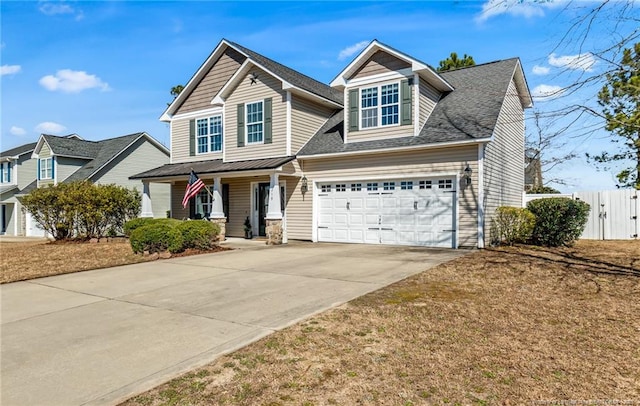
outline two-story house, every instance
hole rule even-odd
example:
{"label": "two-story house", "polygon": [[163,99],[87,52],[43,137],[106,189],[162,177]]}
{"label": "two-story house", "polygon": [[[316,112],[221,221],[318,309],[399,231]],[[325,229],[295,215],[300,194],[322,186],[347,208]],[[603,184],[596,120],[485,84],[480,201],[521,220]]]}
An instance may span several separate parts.
{"label": "two-story house", "polygon": [[[255,236],[265,236],[270,244],[294,239],[318,241],[451,247],[468,246],[484,247],[491,215],[500,204],[521,207],[523,186],[524,110],[533,104],[519,59],[514,58],[438,74],[420,60],[373,40],[328,86],[233,42],[222,40],[160,118],[171,125],[171,163],[133,176],[145,183],[169,183],[172,187],[171,216],[178,218],[206,217],[222,225],[227,236],[244,236],[243,225],[248,218]],[[181,204],[188,176],[192,169],[211,187],[211,194],[203,190],[186,209]]]}
{"label": "two-story house", "polygon": [[[87,180],[97,184],[115,184],[130,188],[137,188],[141,193],[143,185],[139,181],[128,179],[132,174],[153,168],[159,164],[169,162],[169,150],[164,146],[146,133],[135,133],[124,136],[97,141],[88,141],[75,134],[60,136],[42,134],[37,142],[24,145],[0,153],[0,165],[2,182],[0,192],[0,222],[2,234],[11,235],[43,236],[44,232],[24,209],[20,202],[20,197],[25,195],[35,188],[57,183]],[[143,215],[153,217],[165,217],[170,208],[169,202],[170,186],[161,184],[152,184],[142,195],[155,197],[153,203],[148,200],[143,201]]]}

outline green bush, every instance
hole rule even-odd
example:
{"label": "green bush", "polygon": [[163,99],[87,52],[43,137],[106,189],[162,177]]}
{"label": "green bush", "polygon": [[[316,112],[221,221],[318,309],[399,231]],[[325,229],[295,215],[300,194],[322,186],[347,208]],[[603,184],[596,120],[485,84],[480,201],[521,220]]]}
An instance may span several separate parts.
{"label": "green bush", "polygon": [[176,226],[182,222],[178,219],[166,218],[157,218],[143,217],[139,217],[128,221],[125,223],[123,228],[125,236],[130,236],[132,232],[138,228],[152,224],[165,223]]}
{"label": "green bush", "polygon": [[535,223],[535,217],[528,209],[503,206],[497,209],[491,225],[491,241],[495,244],[503,244],[512,245],[515,243],[526,243],[531,237]]}
{"label": "green bush", "polygon": [[150,224],[139,227],[132,231],[130,237],[130,243],[134,253],[143,253],[147,251],[150,253],[162,252],[167,250],[172,253],[180,252],[184,250],[184,243],[182,233],[173,225],[168,222],[151,222]]}
{"label": "green bush", "polygon": [[208,250],[214,247],[217,243],[217,237],[220,232],[220,226],[207,220],[187,220],[189,221],[184,221],[177,225],[177,229],[181,232],[185,249],[189,248],[193,248],[201,250]]}
{"label": "green bush", "polygon": [[140,208],[140,195],[137,191],[114,185],[95,185],[87,181],[64,183],[35,189],[27,195],[22,198],[22,204],[40,226],[57,240],[73,237],[96,238],[106,236],[109,231],[116,234],[121,231],[125,221],[138,215]]}
{"label": "green bush", "polygon": [[544,198],[535,200],[528,202],[527,207],[536,217],[536,221],[532,236],[532,242],[537,245],[557,247],[558,246],[571,246],[580,236],[584,230],[588,217],[590,206],[585,202],[568,198],[555,197],[553,198]]}
{"label": "green bush", "polygon": [[526,192],[529,194],[559,194],[562,193],[558,190],[554,188],[547,186],[535,186],[537,187],[533,187]]}

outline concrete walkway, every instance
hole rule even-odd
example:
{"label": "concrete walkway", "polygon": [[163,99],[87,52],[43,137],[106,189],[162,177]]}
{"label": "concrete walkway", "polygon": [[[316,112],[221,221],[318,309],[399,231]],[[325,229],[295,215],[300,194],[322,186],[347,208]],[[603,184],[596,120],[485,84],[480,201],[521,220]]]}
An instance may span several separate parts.
{"label": "concrete walkway", "polygon": [[236,241],[237,250],[117,267],[1,285],[1,404],[5,406],[38,405],[107,405],[116,403],[247,344],[309,316],[464,254],[469,251],[358,245],[295,243],[277,247],[267,247],[260,243]]}

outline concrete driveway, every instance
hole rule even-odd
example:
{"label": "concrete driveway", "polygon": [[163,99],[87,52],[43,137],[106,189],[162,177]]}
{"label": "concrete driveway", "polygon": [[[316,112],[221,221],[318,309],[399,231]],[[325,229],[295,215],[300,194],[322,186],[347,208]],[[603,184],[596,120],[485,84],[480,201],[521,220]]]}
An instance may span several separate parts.
{"label": "concrete driveway", "polygon": [[206,364],[224,353],[234,350],[307,317],[464,254],[469,251],[358,245],[298,243],[276,247],[246,245],[233,251],[152,262],[38,279],[1,285],[1,404],[7,406],[20,405],[97,405],[114,404],[193,368]]}

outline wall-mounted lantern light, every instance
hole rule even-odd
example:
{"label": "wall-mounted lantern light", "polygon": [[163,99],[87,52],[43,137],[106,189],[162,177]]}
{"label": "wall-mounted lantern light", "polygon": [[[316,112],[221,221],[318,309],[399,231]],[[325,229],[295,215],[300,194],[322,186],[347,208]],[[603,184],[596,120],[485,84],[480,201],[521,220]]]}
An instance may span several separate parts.
{"label": "wall-mounted lantern light", "polygon": [[306,177],[307,176],[303,176],[301,180],[301,192],[303,195],[307,193],[308,191],[308,181]]}
{"label": "wall-mounted lantern light", "polygon": [[469,185],[471,184],[471,180],[472,170],[468,164],[464,170],[464,179],[466,180],[466,184]]}

